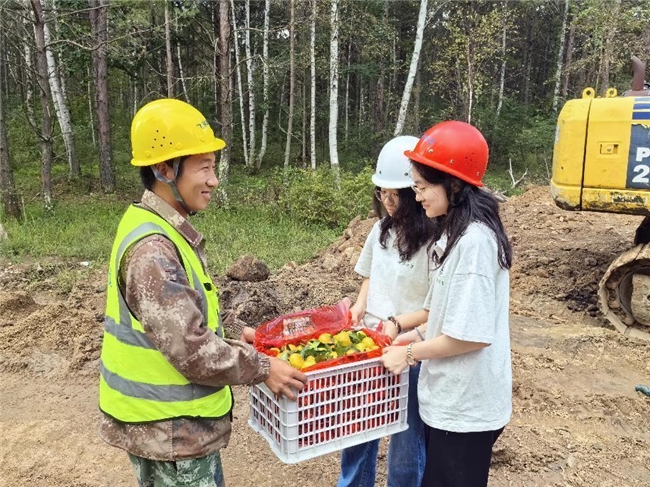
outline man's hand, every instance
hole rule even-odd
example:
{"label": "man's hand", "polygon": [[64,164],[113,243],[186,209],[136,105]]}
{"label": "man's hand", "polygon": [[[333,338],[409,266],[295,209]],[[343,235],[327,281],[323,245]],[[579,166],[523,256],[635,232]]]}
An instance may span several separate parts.
{"label": "man's hand", "polygon": [[252,327],[245,326],[242,330],[241,336],[240,337],[240,341],[243,341],[248,343],[253,344],[255,335],[255,329],[251,328]]}
{"label": "man's hand", "polygon": [[307,382],[307,376],[283,361],[274,357],[270,357],[270,372],[269,376],[265,382],[266,386],[274,393],[283,395],[292,400],[297,399],[294,390],[301,390]]}

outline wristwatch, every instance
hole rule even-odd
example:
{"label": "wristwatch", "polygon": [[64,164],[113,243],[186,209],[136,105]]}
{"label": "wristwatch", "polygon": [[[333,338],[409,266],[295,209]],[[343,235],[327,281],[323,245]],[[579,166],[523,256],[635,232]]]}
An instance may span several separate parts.
{"label": "wristwatch", "polygon": [[409,343],[406,348],[406,361],[408,365],[412,367],[416,366],[419,362],[419,360],[416,360],[413,356],[412,351],[412,347],[413,343]]}

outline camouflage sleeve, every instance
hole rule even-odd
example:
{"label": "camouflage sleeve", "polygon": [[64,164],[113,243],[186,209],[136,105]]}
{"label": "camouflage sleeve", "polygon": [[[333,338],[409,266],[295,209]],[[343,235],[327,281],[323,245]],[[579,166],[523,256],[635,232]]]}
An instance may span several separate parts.
{"label": "camouflage sleeve", "polygon": [[130,248],[121,265],[122,288],[128,305],[152,342],[174,367],[190,382],[204,385],[217,386],[258,383],[267,379],[269,372],[269,359],[255,350],[251,345],[237,340],[220,338],[206,326],[200,307],[200,296],[190,285],[175,247],[171,241],[161,235],[153,235],[144,238]]}
{"label": "camouflage sleeve", "polygon": [[224,329],[224,333],[226,337],[238,339],[241,335],[244,329],[247,325],[244,321],[238,318],[232,310],[222,311],[222,325]]}

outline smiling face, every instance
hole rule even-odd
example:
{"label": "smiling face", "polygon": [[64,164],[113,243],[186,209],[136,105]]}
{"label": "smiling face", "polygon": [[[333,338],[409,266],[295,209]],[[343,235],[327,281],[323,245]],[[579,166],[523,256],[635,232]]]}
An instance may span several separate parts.
{"label": "smiling face", "polygon": [[433,218],[442,216],[447,214],[449,207],[449,201],[443,184],[431,184],[427,182],[417,170],[413,167],[412,174],[414,184],[413,188],[417,201],[421,203],[428,218]]}
{"label": "smiling face", "polygon": [[[176,180],[177,189],[185,204],[185,208],[175,199],[170,187],[166,183],[162,189],[165,193],[160,195],[181,214],[187,217],[187,211],[196,212],[206,209],[211,199],[212,191],[220,185],[215,172],[215,157],[214,153],[193,154],[183,161],[181,175]],[[165,163],[157,165],[160,172],[168,179],[174,179],[173,169]]]}

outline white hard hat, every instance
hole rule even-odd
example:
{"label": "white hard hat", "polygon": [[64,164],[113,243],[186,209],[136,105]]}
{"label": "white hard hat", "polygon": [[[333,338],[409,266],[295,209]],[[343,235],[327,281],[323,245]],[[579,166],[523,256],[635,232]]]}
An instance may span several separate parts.
{"label": "white hard hat", "polygon": [[416,145],[419,139],[413,136],[398,136],[384,145],[378,157],[376,170],[372,178],[372,182],[377,186],[382,188],[397,189],[411,187],[413,183],[411,176],[411,164],[409,159],[404,155],[404,151],[413,149]]}

